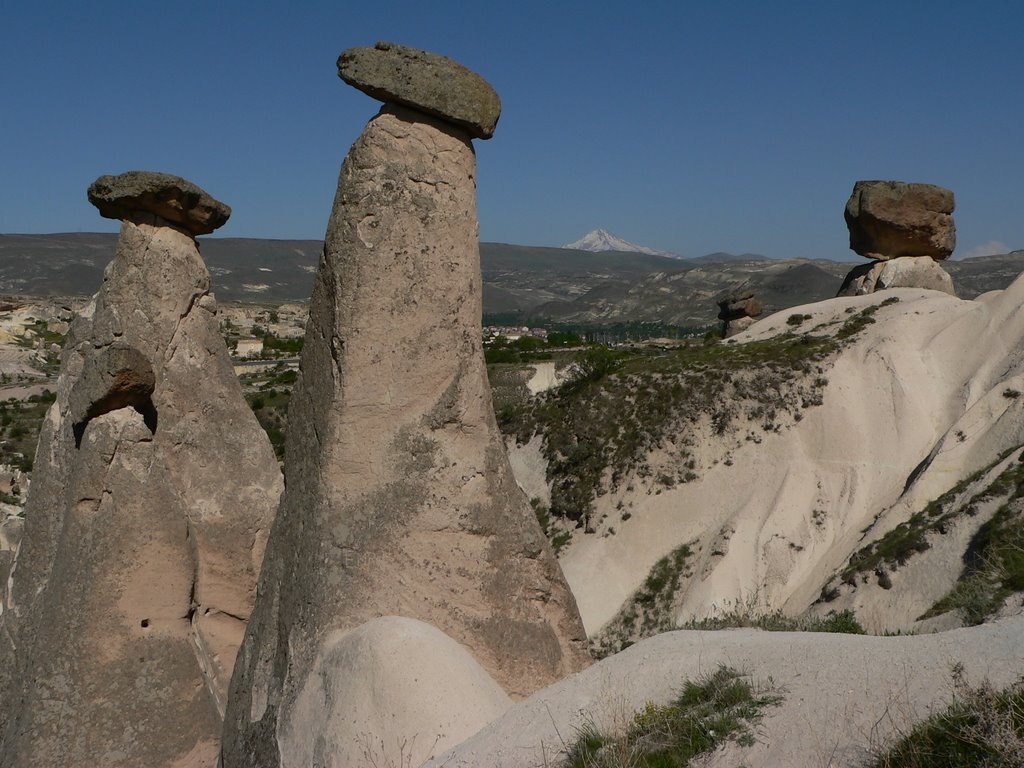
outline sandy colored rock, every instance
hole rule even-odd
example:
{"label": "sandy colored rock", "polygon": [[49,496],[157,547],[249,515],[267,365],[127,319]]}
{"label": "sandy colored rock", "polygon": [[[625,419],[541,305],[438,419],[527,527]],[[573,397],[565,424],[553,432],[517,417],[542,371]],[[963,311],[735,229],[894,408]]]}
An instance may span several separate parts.
{"label": "sandy colored rock", "polygon": [[3,611],[3,658],[17,673],[0,705],[6,727],[0,757],[3,766],[167,766],[215,766],[227,683],[254,597],[259,564],[283,482],[270,444],[245,401],[221,336],[208,274],[192,237],[176,228],[124,222],[116,255],[89,312],[74,322],[64,349],[56,401],[43,423],[25,515],[25,530]]}
{"label": "sandy colored rock", "polygon": [[192,182],[169,174],[145,171],[130,171],[119,175],[105,175],[98,178],[88,189],[88,200],[97,207],[102,217],[146,223],[156,223],[150,217],[156,216],[185,229],[193,235],[209,234],[226,223],[231,213],[231,208],[212,197]]}
{"label": "sandy colored rock", "polygon": [[327,635],[314,663],[314,674],[307,677],[295,703],[296,715],[283,739],[298,748],[291,756],[293,764],[336,768],[365,765],[417,765],[470,737],[509,708],[513,702],[465,648],[434,627],[412,619],[390,616],[372,620],[349,632],[340,631]]}
{"label": "sandy colored rock", "polygon": [[291,398],[286,456],[287,486],[269,543],[258,598],[233,679],[225,726],[223,756],[225,768],[289,765],[306,749],[297,701],[313,675],[327,638],[387,614],[428,622],[462,645],[512,697],[521,697],[587,665],[589,658],[575,602],[526,499],[515,483],[494,418],[481,341],[481,281],[475,196],[475,156],[464,133],[409,109],[386,106],[356,141],[344,163],[311,304],[299,378]]}
{"label": "sandy colored rock", "polygon": [[447,57],[421,50],[391,43],[380,42],[374,47],[355,47],[342,52],[337,63],[339,76],[347,83],[382,102],[401,104],[429,114],[460,127],[475,138],[488,139],[492,137],[501,111],[500,99],[492,87],[482,77]]}
{"label": "sandy colored rock", "polygon": [[862,295],[889,288],[919,288],[940,291],[956,296],[952,279],[939,263],[929,258],[907,257],[898,257],[893,259],[877,261],[855,267],[847,276],[837,296],[851,296]]}
{"label": "sandy colored rock", "polygon": [[939,260],[948,258],[956,246],[955,225],[951,214],[956,206],[952,191],[936,185],[890,181],[857,181],[843,213],[850,233],[850,248],[861,255],[873,259],[887,259],[908,256],[926,256]]}
{"label": "sandy colored rock", "polygon": [[666,632],[643,641],[515,705],[483,730],[421,768],[544,768],[563,764],[564,751],[584,726],[606,733],[620,733],[649,701],[662,706],[677,697],[685,680],[701,680],[723,664],[745,674],[759,687],[770,683],[782,698],[778,706],[765,707],[751,744],[730,742],[697,764],[717,768],[862,768],[870,763],[870,750],[892,740],[930,712],[945,707],[952,692],[952,667],[961,663],[966,679],[975,686],[987,679],[999,689],[1018,680],[1024,645],[1024,616],[997,623],[925,636],[879,637],[810,632],[792,633],[741,629],[713,632],[691,631]]}

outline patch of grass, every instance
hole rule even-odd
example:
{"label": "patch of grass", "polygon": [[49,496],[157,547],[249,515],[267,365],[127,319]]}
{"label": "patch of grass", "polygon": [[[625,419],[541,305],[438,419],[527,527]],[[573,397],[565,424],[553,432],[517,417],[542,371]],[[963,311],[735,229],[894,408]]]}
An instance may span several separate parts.
{"label": "patch of grass", "polygon": [[780,610],[769,614],[752,613],[744,610],[736,610],[731,613],[688,622],[682,626],[686,629],[705,630],[718,630],[730,628],[747,627],[757,628],[767,631],[795,631],[852,634],[866,634],[865,630],[851,610],[831,611],[823,617],[815,616],[787,617]]}
{"label": "patch of grass", "polygon": [[[930,549],[929,536],[944,535],[959,516],[975,514],[978,505],[990,499],[1009,495],[1013,500],[1024,493],[1024,464],[1016,462],[1010,465],[984,489],[975,494],[963,504],[959,501],[968,487],[975,483],[1017,448],[1012,448],[1004,453],[991,464],[957,483],[954,487],[926,505],[924,509],[912,515],[910,519],[898,525],[879,539],[866,545],[852,555],[839,577],[842,582],[855,586],[858,580],[873,572],[881,586],[887,589],[891,587],[889,572],[903,566],[916,554]],[[839,595],[831,581],[822,591],[822,601],[826,602]],[[926,615],[935,615],[931,610]]]}
{"label": "patch of grass", "polygon": [[919,618],[925,619],[956,609],[966,625],[978,625],[998,612],[1008,597],[1024,590],[1024,502],[1024,465],[1017,463],[1002,473],[999,478],[997,495],[1008,495],[1008,500],[980,527],[969,544],[965,558],[965,566],[957,582],[951,590]]}
{"label": "patch of grass", "polygon": [[902,736],[897,742],[875,756],[869,764],[870,768],[977,768],[1020,768],[1024,763],[1024,682],[1020,681],[1003,690],[995,690],[988,682],[976,688],[969,688],[963,678],[962,668],[956,667],[954,671],[954,700],[947,709],[933,715]]}
{"label": "patch of grass", "polygon": [[693,553],[689,544],[684,544],[657,561],[641,586],[624,605],[614,619],[591,640],[591,650],[598,659],[618,652],[640,639],[676,628],[673,609],[676,595],[683,579],[693,575],[687,565]]}
{"label": "patch of grass", "polygon": [[752,727],[763,715],[765,709],[781,702],[782,696],[771,689],[758,689],[743,675],[731,668],[722,666],[715,672],[696,681],[687,681],[676,699],[663,707],[649,702],[644,709],[636,713],[623,734],[605,735],[592,725],[581,728],[577,741],[569,748],[565,764],[566,768],[682,768],[696,757],[709,754],[725,742],[734,741],[746,745],[754,744]]}

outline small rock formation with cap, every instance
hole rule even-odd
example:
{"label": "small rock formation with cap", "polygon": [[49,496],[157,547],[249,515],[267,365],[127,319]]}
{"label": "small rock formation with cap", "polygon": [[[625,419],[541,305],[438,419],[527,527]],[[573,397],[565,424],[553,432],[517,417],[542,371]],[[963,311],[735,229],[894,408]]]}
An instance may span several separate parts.
{"label": "small rock formation with cap", "polygon": [[[525,696],[589,664],[585,632],[572,595],[524,494],[517,486],[494,418],[481,341],[481,278],[475,193],[475,157],[465,113],[450,114],[444,106],[429,112],[408,93],[399,102],[392,96],[351,148],[344,162],[312,298],[298,381],[290,403],[286,458],[287,486],[268,545],[256,606],[236,666],[226,715],[222,756],[224,768],[303,764],[311,753],[325,766],[351,766],[328,748],[324,724],[355,716],[373,722],[373,715],[348,712],[344,679],[325,688],[317,671],[332,666],[337,640],[382,616],[392,615],[432,625],[469,651],[478,664],[513,698]],[[462,104],[463,88],[477,94],[490,90],[484,79],[441,57],[391,46],[372,50],[382,72],[407,71],[411,83],[437,77],[451,90],[449,103]],[[417,738],[433,741],[459,702],[439,702],[434,733],[419,731]],[[399,88],[386,75],[365,85],[368,91],[391,93]],[[345,52],[339,60],[344,75],[363,52]],[[496,106],[485,122],[494,125],[498,99],[469,98]]]}
{"label": "small rock formation with cap", "polygon": [[220,331],[208,274],[191,233],[210,230],[227,219],[228,209],[191,183],[165,174],[134,173],[98,179],[88,193],[105,214],[124,217],[116,253],[90,308],[72,324],[63,353],[57,396],[42,427],[25,514],[25,526],[3,607],[0,659],[14,671],[0,700],[0,715],[5,723],[0,765],[34,766],[211,766],[216,765],[227,685],[254,598],[259,567],[283,482],[271,445],[245,401]]}
{"label": "small rock formation with cap", "polygon": [[949,257],[955,247],[955,226],[952,215],[955,205],[953,192],[936,185],[895,181],[857,181],[843,213],[850,233],[850,248],[859,254],[873,260],[871,264],[857,267],[847,275],[838,295],[859,295],[893,287],[916,287],[942,291],[956,295],[951,278],[938,262]]}
{"label": "small rock formation with cap", "polygon": [[738,289],[725,296],[717,302],[719,309],[718,319],[723,321],[722,336],[726,338],[733,336],[746,329],[755,322],[755,318],[761,314],[763,310],[762,304],[751,291],[744,289]]}

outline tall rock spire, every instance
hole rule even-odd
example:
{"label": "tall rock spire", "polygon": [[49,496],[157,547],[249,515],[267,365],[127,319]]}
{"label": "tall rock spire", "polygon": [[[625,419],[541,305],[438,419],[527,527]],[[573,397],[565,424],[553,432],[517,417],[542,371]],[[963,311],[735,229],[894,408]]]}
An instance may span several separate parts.
{"label": "tall rock spire", "polygon": [[164,174],[134,172],[97,179],[88,194],[104,216],[124,219],[116,254],[88,313],[74,322],[63,353],[57,398],[42,428],[26,510],[26,522],[3,611],[4,658],[13,664],[15,679],[0,704],[6,723],[0,765],[33,766],[215,766],[227,684],[255,595],[258,571],[282,482],[271,446],[244,399],[219,329],[209,276],[193,237],[225,222],[231,211],[186,180]]}
{"label": "tall rock spire", "polygon": [[[340,76],[387,103],[354,144],[344,162],[314,290],[299,377],[290,405],[286,457],[287,486],[268,547],[256,609],[239,657],[226,716],[223,755],[225,768],[300,764],[300,755],[327,753],[325,765],[343,766],[342,757],[314,746],[327,737],[296,702],[311,690],[328,689],[321,708],[346,707],[345,678],[323,681],[322,662],[343,635],[381,616],[395,615],[431,624],[461,644],[509,694],[521,697],[584,667],[589,661],[584,630],[565,579],[525,497],[515,483],[495,420],[482,350],[481,287],[472,136],[488,137],[498,117],[499,99],[483,79],[445,58],[389,44],[343,52],[339,60]],[[435,83],[443,83],[444,98],[436,98]]]}

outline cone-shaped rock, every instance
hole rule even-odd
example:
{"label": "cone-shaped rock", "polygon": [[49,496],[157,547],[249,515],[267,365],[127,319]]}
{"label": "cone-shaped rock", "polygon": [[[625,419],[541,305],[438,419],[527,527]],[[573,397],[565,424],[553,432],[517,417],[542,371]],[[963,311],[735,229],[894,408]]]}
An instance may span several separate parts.
{"label": "cone-shaped rock", "polygon": [[261,557],[283,483],[270,444],[244,399],[220,332],[208,274],[192,237],[180,227],[124,221],[116,253],[90,311],[73,323],[63,354],[57,398],[43,425],[25,514],[26,522],[3,612],[4,656],[17,674],[0,705],[7,723],[0,758],[2,766],[130,767],[215,766],[227,684],[253,601]]}
{"label": "cone-shaped rock", "polygon": [[[585,635],[573,598],[526,499],[514,481],[493,414],[481,343],[481,280],[475,195],[475,156],[466,132],[419,112],[391,104],[370,122],[345,159],[312,299],[299,378],[290,404],[286,459],[287,486],[268,546],[257,603],[236,667],[225,721],[224,768],[292,765],[318,737],[317,724],[332,719],[329,713],[307,718],[296,704],[301,692],[317,689],[311,682],[336,636],[386,614],[426,621],[463,645],[511,696],[524,696],[588,664]],[[346,697],[342,687],[324,692],[323,709]]]}

